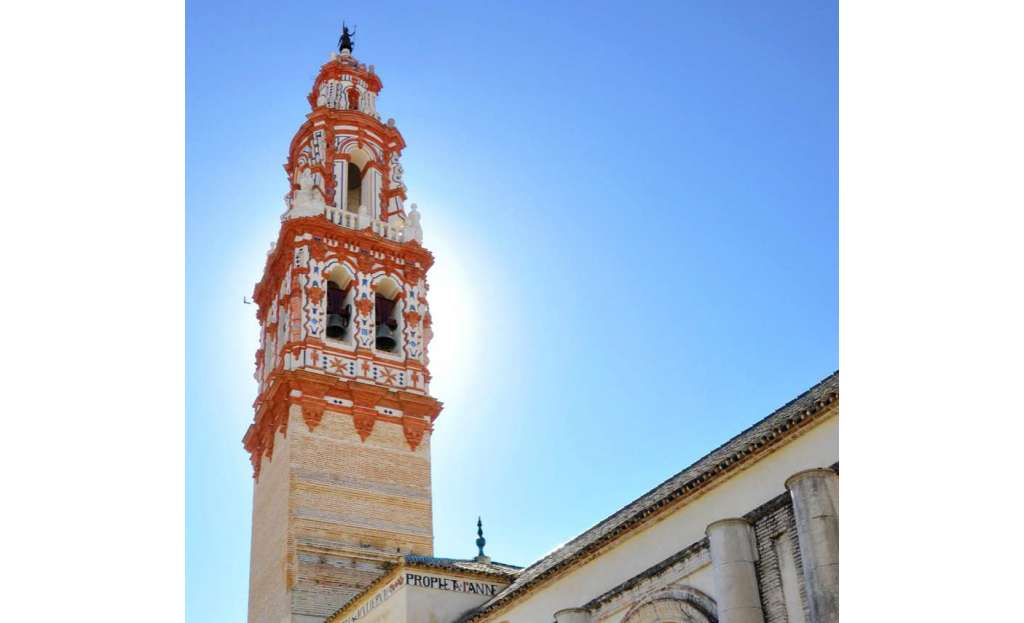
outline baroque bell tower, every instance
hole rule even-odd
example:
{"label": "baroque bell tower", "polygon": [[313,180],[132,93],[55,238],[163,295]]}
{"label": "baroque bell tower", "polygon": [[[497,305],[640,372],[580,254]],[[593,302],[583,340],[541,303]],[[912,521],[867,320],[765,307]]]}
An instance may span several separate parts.
{"label": "baroque bell tower", "polygon": [[404,554],[433,555],[430,459],[430,434],[443,405],[430,395],[427,350],[431,335],[425,276],[434,258],[424,247],[416,205],[407,211],[400,156],[405,143],[392,118],[382,122],[375,103],[383,84],[373,68],[353,57],[352,33],[345,27],[337,52],[321,67],[308,98],[312,109],[292,139],[285,168],[290,187],[277,241],[272,246],[254,295],[261,332],[255,375],[258,385],[254,419],[242,441],[252,463],[254,483],[248,622],[320,622],[382,574],[387,563]]}

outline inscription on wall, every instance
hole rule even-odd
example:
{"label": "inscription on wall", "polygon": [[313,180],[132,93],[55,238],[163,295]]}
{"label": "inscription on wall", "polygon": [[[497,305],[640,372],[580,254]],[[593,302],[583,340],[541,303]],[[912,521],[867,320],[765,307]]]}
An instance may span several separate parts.
{"label": "inscription on wall", "polygon": [[431,576],[425,576],[413,573],[405,573],[405,581],[407,585],[457,592],[461,592],[492,596],[496,595],[498,589],[497,585],[484,582],[478,582]]}

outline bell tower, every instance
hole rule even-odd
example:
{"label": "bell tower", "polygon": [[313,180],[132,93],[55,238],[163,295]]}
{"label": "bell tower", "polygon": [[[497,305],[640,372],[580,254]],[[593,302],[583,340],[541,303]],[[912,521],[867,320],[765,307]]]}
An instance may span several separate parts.
{"label": "bell tower", "polygon": [[277,240],[271,247],[254,294],[261,333],[255,364],[258,389],[253,422],[242,440],[252,462],[254,484],[248,619],[250,623],[320,622],[383,573],[386,564],[403,554],[432,555],[430,434],[443,405],[430,396],[427,350],[431,335],[426,276],[434,257],[424,248],[416,205],[407,211],[400,156],[405,143],[392,118],[382,122],[375,103],[383,84],[373,68],[353,57],[352,34],[346,26],[338,50],[321,68],[308,97],[311,110],[290,143],[285,169],[290,186]]}

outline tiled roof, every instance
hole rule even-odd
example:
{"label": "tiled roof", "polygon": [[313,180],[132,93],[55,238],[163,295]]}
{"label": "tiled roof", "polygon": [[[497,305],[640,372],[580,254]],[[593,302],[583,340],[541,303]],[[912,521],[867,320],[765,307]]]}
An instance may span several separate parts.
{"label": "tiled roof", "polygon": [[414,555],[410,554],[404,557],[407,564],[415,566],[424,566],[449,570],[503,576],[509,581],[517,574],[522,571],[522,567],[487,561],[480,561],[473,559],[467,560]]}
{"label": "tiled roof", "polygon": [[804,425],[824,412],[827,406],[838,400],[839,375],[837,371],[805,392],[645,494],[574,539],[520,572],[513,583],[478,609],[468,613],[459,620],[463,623],[474,620],[514,599],[533,585],[616,538],[671,502],[703,486],[722,472],[728,471],[763,448],[777,443],[787,431]]}

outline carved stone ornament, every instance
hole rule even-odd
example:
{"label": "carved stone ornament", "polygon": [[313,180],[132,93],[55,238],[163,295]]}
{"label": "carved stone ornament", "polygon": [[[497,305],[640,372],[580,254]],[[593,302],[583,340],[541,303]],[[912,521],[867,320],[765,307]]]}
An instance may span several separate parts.
{"label": "carved stone ornament", "polygon": [[285,219],[323,215],[327,207],[320,191],[317,187],[313,176],[309,169],[303,169],[298,178],[299,187],[293,194],[291,208],[285,215]]}
{"label": "carved stone ornament", "polygon": [[406,220],[405,227],[403,231],[403,241],[409,241],[414,240],[422,245],[423,233],[420,221],[420,214],[416,203],[411,204],[411,210]]}

